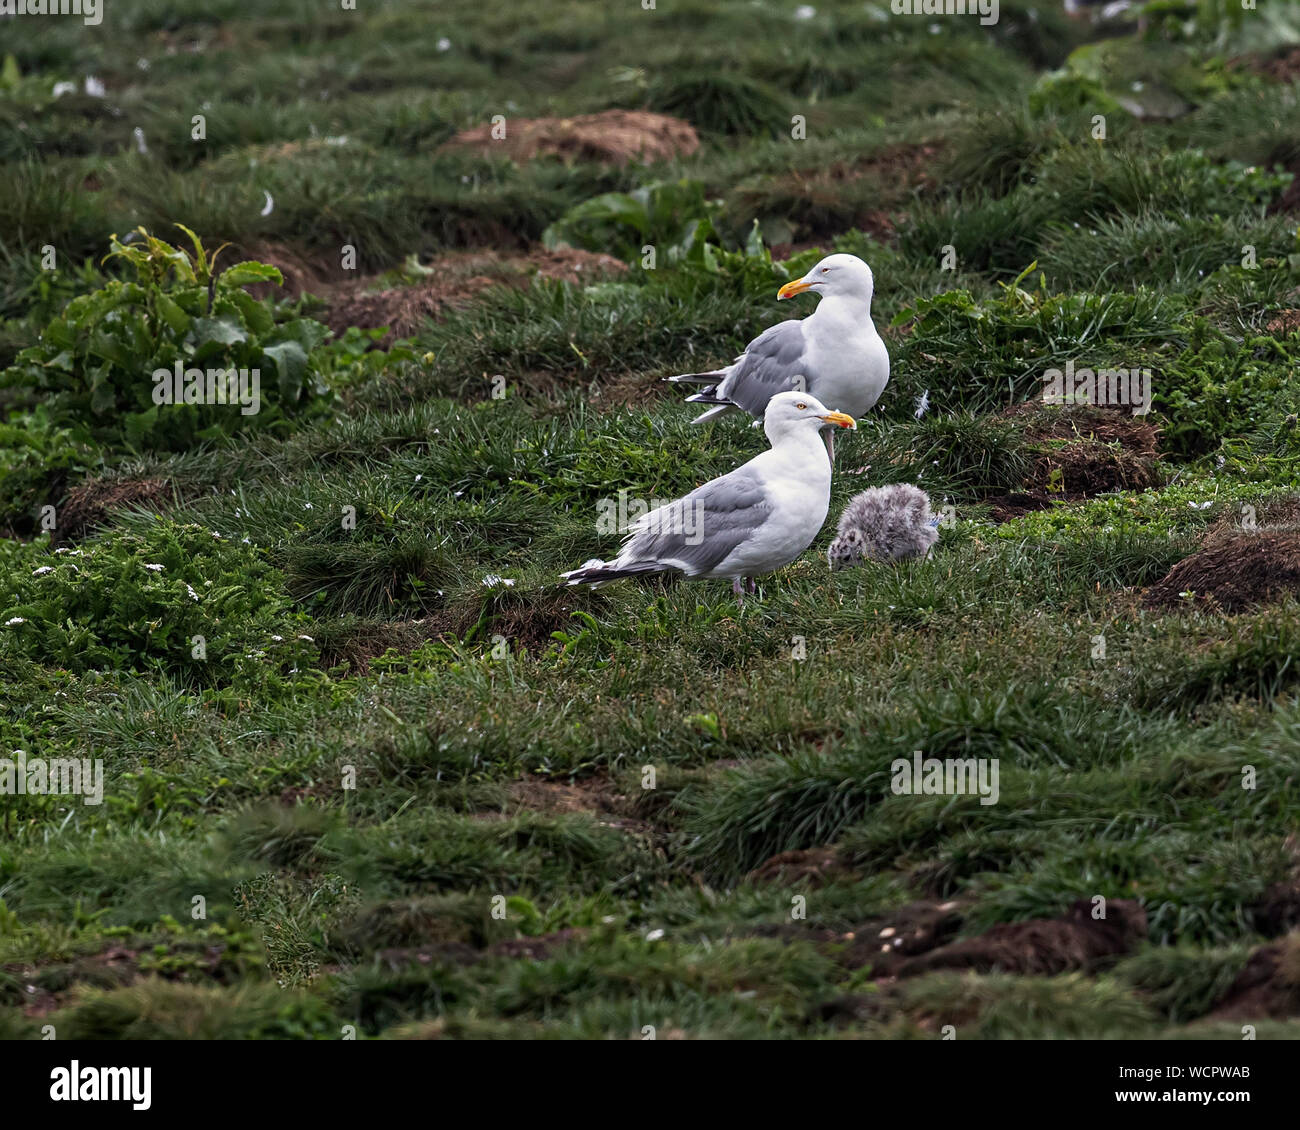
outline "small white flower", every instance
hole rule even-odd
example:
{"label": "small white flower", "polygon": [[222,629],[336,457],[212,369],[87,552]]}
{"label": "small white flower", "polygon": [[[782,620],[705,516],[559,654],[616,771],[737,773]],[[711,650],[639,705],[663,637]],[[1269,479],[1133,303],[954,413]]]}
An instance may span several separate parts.
{"label": "small white flower", "polygon": [[189,597],[194,601],[198,602],[200,598],[196,591],[187,582],[186,586]]}
{"label": "small white flower", "polygon": [[270,638],[274,641],[279,642],[283,640],[282,636],[273,634]]}
{"label": "small white flower", "polygon": [[53,87],[52,96],[56,99],[70,93],[75,93],[77,88],[75,82],[56,82]]}
{"label": "small white flower", "polygon": [[53,572],[53,567],[49,566],[42,566],[33,571],[32,576],[41,576]]}
{"label": "small white flower", "polygon": [[489,574],[483,578],[482,583],[488,587],[495,587],[499,585],[503,585],[507,587],[513,587],[516,582],[512,579],[507,579],[495,574]]}
{"label": "small white flower", "polygon": [[451,41],[446,37],[440,37],[436,44],[436,49],[440,52],[444,52],[450,49],[452,45]]}
{"label": "small white flower", "polygon": [[314,642],[314,638],[304,634],[299,634],[297,638],[303,640],[310,642]]}
{"label": "small white flower", "polygon": [[4,623],[6,628],[27,622],[23,617],[14,617]]}
{"label": "small white flower", "polygon": [[644,940],[651,941],[656,941],[662,939],[665,935],[665,931],[662,929],[656,929],[647,933]]}
{"label": "small white flower", "polygon": [[313,505],[311,503],[307,503],[305,504],[304,505],[304,509],[310,510],[313,509]]}
{"label": "small white flower", "polygon": [[65,547],[60,547],[55,550],[56,555],[68,555],[79,556],[83,555],[83,551],[79,549],[72,549]]}
{"label": "small white flower", "polygon": [[810,5],[801,5],[795,10],[794,17],[796,20],[805,21],[815,18],[817,12],[816,8]]}
{"label": "small white flower", "polygon": [[104,98],[106,94],[106,89],[102,81],[94,76],[86,76],[84,80],[84,87],[85,93],[89,96],[99,98]]}
{"label": "small white flower", "polygon": [[164,566],[161,564],[145,564],[143,567],[152,572],[160,572],[164,570]]}
{"label": "small white flower", "polygon": [[422,480],[423,476],[422,474],[416,474],[414,482],[418,482]]}

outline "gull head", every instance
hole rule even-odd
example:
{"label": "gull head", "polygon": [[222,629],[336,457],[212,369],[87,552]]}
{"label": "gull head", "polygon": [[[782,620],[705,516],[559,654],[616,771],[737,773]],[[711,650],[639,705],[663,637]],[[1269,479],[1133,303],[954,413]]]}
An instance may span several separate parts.
{"label": "gull head", "polygon": [[856,420],[852,416],[826,408],[820,401],[804,392],[791,391],[774,395],[767,404],[764,417],[764,429],[770,442],[775,443],[786,436],[804,431],[813,436],[826,427],[857,428]]}
{"label": "gull head", "polygon": [[870,267],[861,259],[851,254],[837,253],[821,259],[803,278],[786,283],[778,292],[777,299],[785,299],[804,292],[812,291],[824,297],[845,297],[870,303],[873,297],[874,281]]}

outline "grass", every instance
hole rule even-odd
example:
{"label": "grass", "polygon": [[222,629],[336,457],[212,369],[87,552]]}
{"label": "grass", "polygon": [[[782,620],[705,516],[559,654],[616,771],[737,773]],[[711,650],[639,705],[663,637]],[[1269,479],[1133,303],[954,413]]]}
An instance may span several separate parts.
{"label": "grass", "polygon": [[[123,278],[108,241],[142,224],[168,240],[180,221],[231,257],[275,260],[307,290],[242,302],[251,325],[328,319],[340,293],[458,282],[406,341],[371,351],[354,335],[313,352],[304,409],[235,435],[211,428],[180,443],[138,442],[93,411],[93,361],[58,368],[76,411],[0,381],[0,756],[103,760],[103,804],[53,794],[7,796],[0,822],[0,1035],[16,1038],[167,1039],[499,1038],[898,1038],[1239,1038],[1233,983],[1258,949],[1295,924],[1300,603],[1287,593],[1228,616],[1203,600],[1152,610],[1141,593],[1209,539],[1295,526],[1299,430],[1295,88],[1263,73],[1270,49],[1201,29],[1103,36],[1053,10],[1005,4],[998,25],[909,19],[834,0],[803,9],[735,0],[601,11],[563,0],[523,20],[501,3],[447,14],[415,0],[358,12],[121,0],[93,38],[72,21],[13,31],[0,120],[0,367],[36,341],[70,300]],[[588,591],[559,587],[558,573],[619,543],[598,521],[604,503],[673,498],[755,454],[761,438],[739,417],[702,428],[660,377],[724,364],[787,310],[772,295],[831,249],[868,259],[893,368],[882,402],[838,448],[831,515],[868,485],[917,482],[950,517],[930,559],[829,572],[831,528],[740,608],[725,585],[657,579]],[[1002,965],[896,976],[875,943],[906,916],[949,902],[963,943],[1060,915],[1097,898],[1140,905],[1147,932],[1123,951],[1048,977]],[[699,149],[651,164],[570,155],[523,162],[439,146],[493,116],[563,118],[610,108],[669,112],[695,126]],[[588,283],[531,276],[541,233],[593,197],[677,182],[700,215],[661,214],[617,232],[629,270]],[[1151,369],[1150,414],[1031,409],[1049,367]],[[999,796],[899,794],[892,779],[914,756],[997,761]],[[1173,116],[1125,111],[1135,81],[1181,100]],[[650,268],[638,253],[649,229],[684,243]],[[1280,1004],[1259,1038],[1295,1038],[1297,1019]],[[1293,961],[1283,955],[1275,996],[1293,1001]],[[1156,425],[1155,453],[1138,449],[1134,423]],[[708,214],[708,251],[682,232]],[[117,379],[128,396],[132,359],[115,350]]]}

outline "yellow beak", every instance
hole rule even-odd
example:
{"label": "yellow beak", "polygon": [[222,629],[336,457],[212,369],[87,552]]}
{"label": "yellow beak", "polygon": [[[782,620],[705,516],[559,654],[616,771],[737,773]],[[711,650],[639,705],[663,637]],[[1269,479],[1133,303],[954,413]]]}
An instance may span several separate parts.
{"label": "yellow beak", "polygon": [[857,426],[856,419],[850,415],[836,411],[832,411],[817,418],[836,425],[842,428],[847,428],[856,430]]}
{"label": "yellow beak", "polygon": [[811,285],[802,279],[798,279],[790,282],[781,287],[777,295],[778,300],[788,298],[811,289]]}

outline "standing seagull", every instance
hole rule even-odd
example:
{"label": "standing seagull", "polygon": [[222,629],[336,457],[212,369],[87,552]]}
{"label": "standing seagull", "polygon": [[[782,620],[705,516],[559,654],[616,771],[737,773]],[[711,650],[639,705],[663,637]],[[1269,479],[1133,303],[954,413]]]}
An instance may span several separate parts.
{"label": "standing seagull", "polygon": [[829,508],[831,470],[817,435],[828,426],[857,428],[853,416],[827,409],[819,400],[803,392],[782,392],[770,398],[764,416],[764,429],[772,447],[738,468],[699,487],[682,498],[644,514],[632,524],[617,558],[606,563],[596,559],[562,575],[571,584],[598,584],[623,577],[677,571],[691,578],[731,578],[733,591],[743,600],[742,579],[763,575],[793,562],[809,547],[823,525]]}
{"label": "standing seagull", "polygon": [[773,395],[791,389],[803,391],[855,417],[863,416],[879,399],[889,378],[889,355],[872,321],[873,275],[868,265],[856,256],[840,253],[825,257],[801,279],[785,284],[776,295],[780,300],[808,291],[816,291],[822,299],[810,317],[783,321],[758,336],[730,366],[705,373],[684,374],[667,378],[671,382],[703,383],[709,386],[687,399],[689,403],[713,405],[693,421],[700,424],[736,407],[759,419]]}

